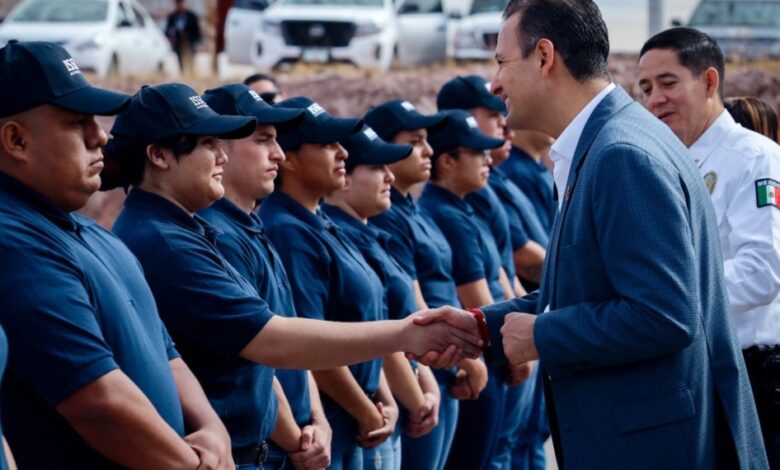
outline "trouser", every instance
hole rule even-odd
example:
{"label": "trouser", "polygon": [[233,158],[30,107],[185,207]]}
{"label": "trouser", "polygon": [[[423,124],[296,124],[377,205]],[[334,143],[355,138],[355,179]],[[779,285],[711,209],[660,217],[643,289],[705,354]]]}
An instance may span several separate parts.
{"label": "trouser", "polygon": [[753,346],[743,351],[747,371],[753,393],[765,447],[771,469],[780,469],[780,346],[769,347]]}
{"label": "trouser", "polygon": [[441,396],[437,426],[429,433],[424,436],[413,438],[402,432],[402,444],[401,449],[402,453],[401,466],[402,470],[442,470],[446,462],[454,436],[457,425],[459,402],[449,394],[449,388],[452,378],[452,374],[435,372]]}
{"label": "trouser", "polygon": [[401,458],[401,443],[400,434],[397,432],[378,446],[370,449],[363,449],[363,470],[399,470]]}
{"label": "trouser", "polygon": [[488,468],[496,447],[503,412],[505,396],[507,387],[504,383],[497,367],[488,367],[488,383],[477,400],[465,400],[460,402],[458,422],[452,447],[445,468],[453,470],[480,470]]}

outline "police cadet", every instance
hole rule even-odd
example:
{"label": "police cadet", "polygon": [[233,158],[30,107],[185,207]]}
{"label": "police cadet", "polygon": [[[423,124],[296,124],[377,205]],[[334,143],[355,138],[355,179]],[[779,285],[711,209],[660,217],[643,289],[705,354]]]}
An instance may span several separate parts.
{"label": "police cadet", "polygon": [[739,126],[724,108],[722,98],[724,62],[721,50],[709,36],[692,28],[674,28],[655,35],[644,44],[639,59],[639,82],[644,106],[666,124],[689,149],[711,195],[717,219],[724,262],[724,274],[738,339],[743,351],[770,463],[773,468],[780,468],[780,316],[780,245],[777,237],[780,232],[780,147],[770,139]]}
{"label": "police cadet", "polygon": [[[441,230],[452,249],[452,273],[461,305],[465,308],[475,308],[508,298],[500,280],[501,257],[488,224],[476,214],[473,208],[465,199],[466,195],[486,187],[490,170],[490,150],[504,145],[504,141],[484,134],[480,131],[475,118],[464,110],[447,111],[448,121],[441,127],[431,132],[428,139],[433,149],[431,179],[422,192],[419,202]],[[506,387],[500,369],[488,367],[488,385],[476,401],[462,403],[452,450],[447,463],[447,468],[487,468],[496,446],[502,415]]]}
{"label": "police cadet", "polygon": [[[219,251],[236,270],[249,281],[260,297],[267,302],[270,310],[278,314],[294,317],[295,311],[290,284],[278,254],[265,234],[263,224],[254,212],[256,200],[262,199],[272,192],[279,162],[285,158],[276,141],[277,132],[293,132],[304,116],[301,110],[274,109],[263,101],[257,93],[242,84],[230,84],[207,91],[203,96],[207,104],[219,114],[252,116],[257,119],[258,125],[254,133],[243,139],[222,141],[223,148],[231,162],[224,166],[223,183],[225,196],[198,214],[224,233],[216,239]],[[269,456],[267,462],[282,462],[286,453],[290,458],[290,463],[299,468],[324,468],[330,464],[330,427],[324,415],[318,391],[309,372],[302,370],[276,369],[275,374],[283,389],[278,395],[281,400],[287,400],[291,408],[295,423],[301,432],[300,442],[288,451],[275,444],[273,435],[269,444]],[[277,430],[282,431],[277,423]]]}
{"label": "police cadet", "polygon": [[[233,453],[237,466],[245,468],[258,468],[266,456],[261,409],[270,392],[271,384],[266,370],[257,366],[326,368],[388,354],[408,341],[417,342],[424,333],[410,333],[403,322],[362,328],[360,324],[351,328],[274,315],[247,280],[222,257],[214,243],[219,231],[193,213],[208,206],[224,195],[221,179],[227,158],[217,139],[248,137],[256,127],[255,117],[225,116],[216,114],[195,91],[183,84],[165,84],[152,87],[143,87],[133,98],[128,108],[118,115],[111,132],[114,137],[105,155],[116,168],[114,177],[104,187],[133,186],[113,229],[138,257],[154,294],[163,319],[204,386],[207,395],[233,435]],[[439,344],[426,349],[437,349],[450,340],[437,333]],[[299,443],[300,435],[291,440]]]}
{"label": "police cadet", "polygon": [[[413,280],[418,310],[429,306],[460,305],[452,272],[452,251],[444,235],[416,203],[410,193],[413,186],[427,181],[430,176],[432,150],[427,140],[428,132],[444,124],[446,115],[423,116],[409,101],[395,99],[375,107],[365,115],[365,120],[381,137],[389,142],[412,145],[413,150],[409,157],[388,165],[394,177],[390,191],[391,208],[369,219],[371,224],[391,234],[385,249]],[[483,361],[467,359],[461,362],[455,376],[452,370],[433,370],[438,385],[440,400],[437,427],[425,436],[415,429],[402,443],[402,469],[439,470],[443,469],[450,451],[458,417],[458,399],[475,399],[485,386],[487,374]],[[420,367],[420,383],[427,394],[432,393],[431,383],[425,378],[427,371]]]}
{"label": "police cadet", "polygon": [[129,97],[91,87],[67,51],[52,43],[11,41],[0,52],[0,67],[4,82],[0,95],[0,226],[2,253],[0,289],[6,302],[0,316],[10,344],[8,371],[3,387],[2,412],[5,432],[21,468],[135,468],[156,469],[233,468],[229,437],[196,380],[178,354],[159,317],[155,302],[136,259],[119,240],[89,219],[75,214],[100,187],[103,158],[100,149],[108,140],[94,116],[115,114],[125,107]]}
{"label": "police cadet", "polygon": [[[295,274],[290,278],[297,312],[307,317],[345,322],[370,322],[381,319],[383,312],[383,287],[380,280],[345,234],[319,209],[319,202],[325,195],[342,187],[345,182],[347,153],[340,143],[363,125],[359,120],[333,117],[317,103],[305,97],[297,97],[280,102],[281,106],[305,110],[305,120],[296,132],[279,135],[279,143],[285,152],[286,160],[280,163],[281,181],[275,192],[263,201],[259,213],[266,226],[269,237],[278,249],[287,271]],[[398,416],[398,411],[383,373],[381,358],[352,365],[313,372],[321,392],[324,409],[333,430],[332,447],[332,464],[334,468],[363,468],[363,447],[372,448],[382,444],[393,432]],[[382,454],[374,454],[379,459],[377,467],[382,467]]]}
{"label": "police cadet", "polygon": [[[440,109],[464,109],[472,115],[483,133],[501,139],[507,139],[504,145],[491,151],[492,162],[487,188],[467,195],[465,199],[472,205],[477,213],[489,224],[500,208],[505,211],[509,224],[510,235],[503,237],[495,227],[492,232],[504,259],[504,265],[510,279],[514,277],[514,260],[519,273],[523,273],[523,286],[531,290],[537,289],[540,272],[549,238],[530,199],[509,179],[499,166],[508,160],[511,142],[504,133],[506,107],[502,100],[489,92],[490,84],[485,78],[475,75],[457,77],[444,85],[438,95],[437,100]],[[508,388],[499,439],[490,465],[497,469],[514,467],[522,468],[531,460],[535,460],[531,468],[545,469],[543,445],[549,435],[544,424],[543,388],[530,362],[522,373],[518,367],[507,380],[513,386]],[[501,239],[512,242],[501,249]]]}
{"label": "police cadet", "polygon": [[[368,224],[368,218],[390,208],[390,190],[393,177],[388,165],[407,158],[413,150],[412,146],[387,144],[369,126],[364,126],[361,130],[350,135],[343,143],[349,157],[345,162],[346,184],[326,197],[322,209],[336,223],[359,250],[368,264],[376,273],[384,288],[384,316],[391,318],[404,318],[417,310],[414,288],[411,278],[386,251],[389,234]],[[418,434],[423,435],[431,431],[437,422],[438,392],[435,397],[426,396],[415,375],[416,365],[412,366],[404,356],[398,354],[384,358],[383,368],[392,392],[404,407],[406,419],[411,427],[420,427]],[[364,451],[364,461],[370,465],[376,452],[392,455],[395,463],[387,468],[401,468],[401,433],[399,424],[392,439],[374,449]],[[391,452],[386,449],[389,444]]]}

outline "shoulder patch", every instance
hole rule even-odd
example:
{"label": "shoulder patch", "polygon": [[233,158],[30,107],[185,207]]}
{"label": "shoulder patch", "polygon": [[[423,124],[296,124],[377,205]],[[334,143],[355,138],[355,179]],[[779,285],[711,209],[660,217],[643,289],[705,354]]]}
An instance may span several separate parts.
{"label": "shoulder patch", "polygon": [[757,202],[757,207],[759,208],[767,206],[773,206],[780,209],[780,182],[768,178],[757,180],[755,182]]}

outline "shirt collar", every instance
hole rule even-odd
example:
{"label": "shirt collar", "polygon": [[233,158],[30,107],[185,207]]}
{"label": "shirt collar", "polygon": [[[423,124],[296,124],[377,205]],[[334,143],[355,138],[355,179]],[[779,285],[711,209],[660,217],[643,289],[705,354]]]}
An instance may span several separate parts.
{"label": "shirt collar", "polygon": [[328,230],[333,227],[333,223],[318,209],[316,214],[311,212],[302,205],[287,195],[279,191],[275,191],[264,200],[263,204],[271,203],[273,205],[277,205],[288,211],[298,219],[315,228],[322,230]]}
{"label": "shirt collar", "polygon": [[336,206],[328,204],[323,204],[321,208],[328,216],[345,229],[369,240],[376,240],[380,238],[380,231],[371,225],[362,222],[362,221],[347,213],[340,208]]}
{"label": "shirt collar", "polygon": [[581,136],[588,121],[593,112],[598,105],[617,85],[611,83],[600,92],[584,107],[568,125],[561,134],[555,141],[550,150],[550,157],[556,164],[563,159],[572,161]]}
{"label": "shirt collar", "polygon": [[404,195],[394,187],[391,187],[391,205],[399,207],[404,208],[408,210],[416,210],[416,205],[411,194]]}
{"label": "shirt collar", "polygon": [[447,189],[435,184],[429,183],[424,187],[424,192],[453,206],[470,215],[473,214],[473,209],[471,205],[462,198]]}
{"label": "shirt collar", "polygon": [[125,200],[125,207],[137,209],[154,213],[157,217],[169,220],[191,231],[213,238],[218,231],[198,215],[192,216],[183,209],[167,199],[161,196],[138,188],[134,188],[130,192]]}
{"label": "shirt collar", "polygon": [[76,231],[79,225],[71,215],[57,207],[56,205],[42,195],[31,188],[12,177],[0,172],[0,191],[5,192],[14,198],[20,200],[20,203],[28,206],[33,210],[38,212],[57,225],[65,230]]}
{"label": "shirt collar", "polygon": [[736,123],[730,113],[724,109],[720,115],[698,139],[693,144],[689,149],[689,151],[695,162],[699,167],[716,148],[722,139],[726,137],[729,128],[735,126]]}
{"label": "shirt collar", "polygon": [[249,233],[256,234],[263,234],[264,230],[264,226],[261,220],[254,212],[248,213],[226,198],[224,197],[212,204],[211,209],[218,211],[230,219],[233,223]]}

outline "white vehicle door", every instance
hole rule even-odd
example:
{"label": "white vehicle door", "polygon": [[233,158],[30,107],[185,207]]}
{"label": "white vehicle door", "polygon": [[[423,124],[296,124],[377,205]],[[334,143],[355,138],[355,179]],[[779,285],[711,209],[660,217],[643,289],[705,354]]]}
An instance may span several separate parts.
{"label": "white vehicle door", "polygon": [[138,28],[137,29],[139,39],[132,39],[138,44],[136,56],[137,64],[136,72],[142,74],[150,74],[165,69],[166,56],[169,49],[168,41],[158,28],[151,18],[142,8],[137,2],[131,2],[132,8]]}
{"label": "white vehicle door", "polygon": [[398,10],[397,22],[399,34],[398,45],[398,59],[401,65],[413,65],[426,64],[437,61],[443,61],[446,57],[447,16],[443,13],[442,0],[404,0]]}
{"label": "white vehicle door", "polygon": [[[123,1],[118,1],[117,8],[116,27],[113,42],[113,55],[115,62],[110,64],[109,69],[124,75],[138,73],[139,69],[139,63],[142,58],[141,44],[143,33],[143,29],[137,20],[129,4]],[[114,59],[109,58],[110,62]]]}
{"label": "white vehicle door", "polygon": [[260,29],[263,16],[263,10],[269,6],[269,0],[236,0],[233,6],[228,13],[225,26],[225,48],[229,61],[235,63],[251,64],[251,58],[253,54],[254,40],[254,34]]}

